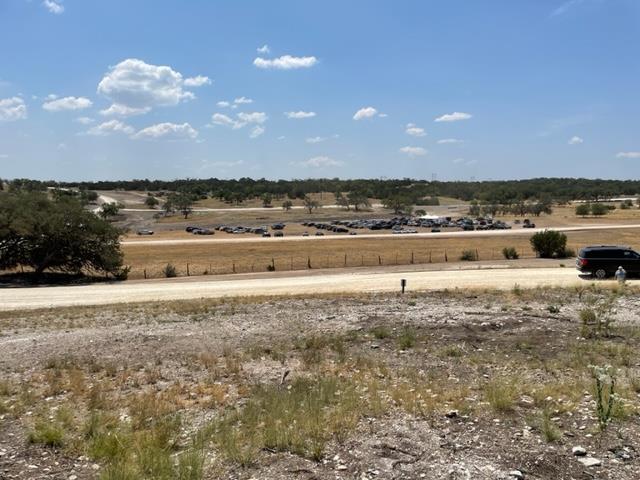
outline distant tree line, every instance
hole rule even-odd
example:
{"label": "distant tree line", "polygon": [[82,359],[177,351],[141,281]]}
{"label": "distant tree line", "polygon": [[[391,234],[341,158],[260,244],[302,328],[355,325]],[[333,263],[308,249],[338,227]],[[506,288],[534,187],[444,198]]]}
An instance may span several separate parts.
{"label": "distant tree line", "polygon": [[[106,190],[127,190],[157,192],[177,192],[188,194],[194,199],[212,197],[231,203],[240,203],[249,198],[259,198],[280,201],[288,199],[303,199],[308,195],[323,192],[340,192],[344,197],[344,205],[357,210],[367,205],[352,200],[376,198],[389,199],[390,204],[407,203],[419,204],[423,201],[441,196],[451,197],[466,201],[476,200],[483,204],[509,205],[543,199],[561,203],[576,199],[594,202],[617,196],[637,195],[640,191],[640,180],[613,180],[570,178],[538,178],[522,180],[480,181],[469,182],[459,181],[431,181],[411,179],[342,179],[334,178],[278,180],[244,178],[228,180],[213,178],[206,179],[154,180],[143,179],[135,180],[84,182],[63,182],[16,179],[5,182],[9,188],[30,191],[41,191],[49,187],[65,188],[78,187],[83,191]],[[352,197],[347,205],[348,195]]]}

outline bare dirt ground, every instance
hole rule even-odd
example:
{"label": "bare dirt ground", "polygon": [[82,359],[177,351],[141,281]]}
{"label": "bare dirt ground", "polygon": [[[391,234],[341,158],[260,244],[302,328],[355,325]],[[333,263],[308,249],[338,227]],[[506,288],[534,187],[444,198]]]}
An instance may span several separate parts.
{"label": "bare dirt ground", "polygon": [[[586,286],[576,289],[513,289],[509,291],[471,291],[323,296],[302,298],[232,299],[56,309],[0,313],[0,479],[327,479],[636,479],[640,477],[639,366],[637,352],[640,342],[639,292]],[[611,417],[600,428],[597,415],[595,381],[588,365],[611,365],[616,379]],[[616,319],[609,336],[580,320],[583,309]],[[572,448],[581,446],[586,456],[575,456]]]}
{"label": "bare dirt ground", "polygon": [[[578,277],[578,272],[571,266],[567,268],[558,267],[558,261],[539,260],[516,263],[505,261],[469,263],[438,270],[428,266],[352,269],[334,273],[329,271],[307,272],[292,272],[232,275],[221,277],[204,276],[66,286],[6,288],[0,289],[0,311],[81,305],[102,305],[121,303],[209,298],[279,295],[331,294],[345,292],[392,292],[400,290],[400,280],[405,278],[409,290],[420,291],[451,289],[510,289],[517,285],[524,288],[542,287],[572,287],[589,283]],[[631,280],[629,284],[635,284],[638,280]]]}

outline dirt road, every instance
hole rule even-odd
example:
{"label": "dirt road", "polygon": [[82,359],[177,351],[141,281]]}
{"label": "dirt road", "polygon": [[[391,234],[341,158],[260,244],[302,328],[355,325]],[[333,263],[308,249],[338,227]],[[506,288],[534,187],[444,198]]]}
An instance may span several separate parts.
{"label": "dirt road", "polygon": [[[221,238],[209,238],[157,239],[146,238],[141,240],[124,240],[121,244],[130,245],[166,245],[199,244],[235,242],[254,242],[318,241],[324,241],[339,238],[359,239],[366,238],[385,238],[389,239],[400,238],[448,238],[463,237],[467,238],[476,237],[530,235],[537,232],[546,230],[543,228],[525,229],[500,230],[468,231],[455,230],[436,233],[427,232],[421,233],[392,235],[388,233],[367,233],[355,235],[335,235],[317,236],[313,235],[305,237],[301,236],[290,236],[276,237],[263,238],[252,234],[248,237],[241,237],[237,236]],[[629,225],[601,225],[558,227],[552,230],[567,232],[601,230],[640,229],[640,224],[631,224]]]}
{"label": "dirt road", "polygon": [[497,264],[468,270],[438,271],[389,269],[355,271],[340,273],[305,274],[301,273],[236,275],[231,278],[212,277],[204,279],[200,277],[126,282],[121,283],[29,288],[10,288],[0,289],[0,310],[15,310],[79,305],[102,305],[120,303],[243,296],[318,294],[326,293],[399,291],[401,278],[407,279],[408,290],[473,289],[477,288],[500,289],[512,289],[516,284],[523,288],[542,286],[571,286],[586,282],[579,278],[574,268],[510,268]]}

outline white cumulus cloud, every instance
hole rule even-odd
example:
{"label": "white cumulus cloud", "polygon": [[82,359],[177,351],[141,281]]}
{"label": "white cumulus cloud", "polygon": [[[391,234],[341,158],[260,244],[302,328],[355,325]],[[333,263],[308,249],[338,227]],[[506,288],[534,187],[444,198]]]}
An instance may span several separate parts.
{"label": "white cumulus cloud", "polygon": [[416,126],[416,125],[412,123],[408,123],[406,127],[405,133],[412,136],[418,137],[422,137],[426,136],[426,133],[424,129]]}
{"label": "white cumulus cloud", "polygon": [[65,10],[63,5],[62,5],[60,1],[49,0],[45,0],[43,1],[43,5],[50,13],[57,14],[62,14]]}
{"label": "white cumulus cloud", "polygon": [[318,157],[313,157],[305,161],[299,162],[298,165],[305,167],[315,168],[338,167],[344,165],[344,163],[326,156],[316,156]]}
{"label": "white cumulus cloud", "polygon": [[120,104],[112,104],[109,108],[101,110],[100,114],[104,116],[116,116],[125,117],[137,115],[141,115],[149,112],[151,109],[150,107],[140,108],[134,108],[130,107]]}
{"label": "white cumulus cloud", "polygon": [[265,131],[263,124],[269,119],[265,112],[248,112],[250,113],[240,112],[233,118],[227,115],[219,113],[212,114],[212,123],[216,125],[220,125],[229,127],[233,129],[241,129],[249,125],[254,125],[250,133],[250,138],[255,138],[263,134]]}
{"label": "white cumulus cloud", "polygon": [[365,107],[360,109],[354,114],[353,119],[355,120],[359,120],[369,118],[371,118],[377,115],[378,113],[377,109],[373,107]]}
{"label": "white cumulus cloud", "polygon": [[[174,106],[183,101],[194,99],[195,95],[191,92],[184,89],[186,82],[181,74],[168,66],[159,66],[148,64],[141,60],[129,58],[112,67],[99,83],[97,91],[111,101],[114,106],[107,110],[111,115],[121,111],[125,114],[134,114],[145,113],[158,106]],[[201,77],[193,77],[191,83],[196,79]]]}
{"label": "white cumulus cloud", "polygon": [[212,83],[211,79],[206,76],[198,75],[198,76],[186,78],[184,81],[184,85],[187,87],[198,87],[206,85],[210,85]]}
{"label": "white cumulus cloud", "polygon": [[87,131],[87,134],[97,136],[106,136],[110,135],[114,133],[121,133],[127,135],[131,135],[135,132],[134,128],[118,120],[114,119],[103,123],[92,128]]}
{"label": "white cumulus cloud", "polygon": [[427,150],[422,147],[405,146],[405,147],[400,148],[400,152],[406,154],[411,157],[419,156],[423,156],[427,154]]}
{"label": "white cumulus cloud", "polygon": [[198,133],[189,123],[177,124],[165,122],[149,126],[141,130],[134,135],[133,136],[134,139],[158,139],[163,138],[175,140],[184,139],[195,139],[198,135]]}
{"label": "white cumulus cloud", "polygon": [[568,140],[568,144],[571,145],[576,145],[581,144],[584,142],[583,138],[582,138],[578,136],[574,136]]}
{"label": "white cumulus cloud", "polygon": [[25,104],[23,99],[19,97],[10,97],[12,98],[0,99],[0,121],[14,121],[28,118],[27,117],[27,107]]}
{"label": "white cumulus cloud", "polygon": [[445,139],[441,139],[437,141],[437,144],[457,144],[464,143],[464,141],[459,139],[453,138],[447,138]]}
{"label": "white cumulus cloud", "polygon": [[453,122],[470,119],[472,116],[471,114],[463,112],[454,112],[450,114],[445,114],[435,119],[435,122]]}
{"label": "white cumulus cloud", "polygon": [[317,63],[317,58],[314,56],[297,57],[289,55],[285,55],[280,57],[272,59],[267,59],[260,57],[255,58],[253,63],[257,68],[266,69],[272,69],[287,70],[305,68],[309,68],[313,66]]}
{"label": "white cumulus cloud", "polygon": [[621,152],[617,153],[616,157],[619,158],[636,159],[640,159],[640,151],[629,151],[625,152]]}
{"label": "white cumulus cloud", "polygon": [[215,113],[212,117],[212,123],[218,125],[230,126],[234,129],[238,129],[243,127],[245,125],[240,122],[235,120],[228,116],[224,114],[219,113]]}
{"label": "white cumulus cloud", "polygon": [[234,104],[249,104],[253,103],[253,99],[249,98],[243,96],[235,99],[234,100]]}
{"label": "white cumulus cloud", "polygon": [[240,120],[246,124],[254,123],[258,124],[262,124],[266,122],[268,118],[265,112],[254,112],[246,113],[242,112],[237,114],[237,116]]}
{"label": "white cumulus cloud", "polygon": [[314,137],[310,137],[305,139],[306,143],[313,144],[321,143],[322,142],[326,140],[326,138],[318,136]]}
{"label": "white cumulus cloud", "polygon": [[93,123],[94,121],[95,120],[89,117],[79,117],[75,119],[76,122],[81,124],[84,125],[88,125]]}
{"label": "white cumulus cloud", "polygon": [[226,101],[218,101],[216,105],[221,108],[226,108],[230,106],[231,105],[230,102]]}
{"label": "white cumulus cloud", "polygon": [[249,136],[251,139],[256,138],[262,135],[266,131],[265,127],[259,125],[254,127],[253,128]]}
{"label": "white cumulus cloud", "polygon": [[270,52],[270,47],[266,44],[261,47],[257,48],[256,51],[261,54],[269,54]]}
{"label": "white cumulus cloud", "polygon": [[84,97],[76,97],[71,96],[52,100],[46,102],[42,105],[43,109],[47,111],[54,112],[74,110],[79,110],[89,108],[93,105],[92,101]]}
{"label": "white cumulus cloud", "polygon": [[316,112],[296,111],[290,111],[284,113],[287,118],[292,119],[302,119],[311,118],[316,116]]}

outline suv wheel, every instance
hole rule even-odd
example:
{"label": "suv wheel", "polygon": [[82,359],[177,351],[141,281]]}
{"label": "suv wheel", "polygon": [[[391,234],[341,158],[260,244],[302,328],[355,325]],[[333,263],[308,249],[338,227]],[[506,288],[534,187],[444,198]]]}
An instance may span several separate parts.
{"label": "suv wheel", "polygon": [[596,278],[601,280],[606,278],[607,276],[607,272],[603,269],[598,269],[597,271],[596,269],[595,276]]}

